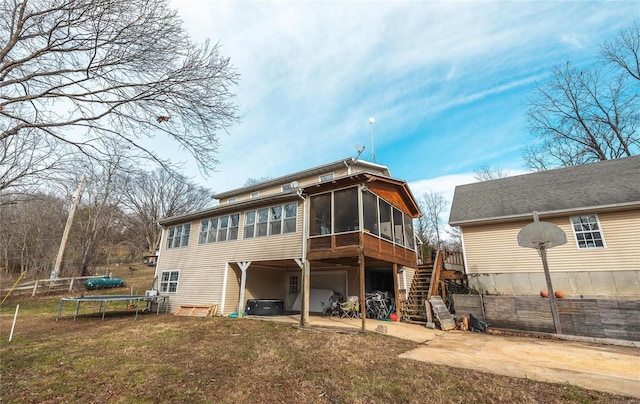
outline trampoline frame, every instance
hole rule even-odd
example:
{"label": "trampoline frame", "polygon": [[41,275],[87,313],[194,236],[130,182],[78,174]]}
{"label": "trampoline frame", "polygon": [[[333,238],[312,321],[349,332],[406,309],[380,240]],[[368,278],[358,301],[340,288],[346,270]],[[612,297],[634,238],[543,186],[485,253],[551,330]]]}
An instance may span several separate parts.
{"label": "trampoline frame", "polygon": [[58,310],[56,318],[56,322],[60,320],[63,304],[65,301],[75,301],[76,305],[73,320],[75,321],[78,315],[80,303],[83,302],[100,302],[100,307],[99,312],[102,312],[102,322],[104,319],[108,302],[127,301],[132,302],[127,305],[135,304],[136,310],[135,318],[137,319],[139,311],[139,306],[140,302],[153,303],[157,303],[156,314],[159,315],[161,304],[165,305],[165,313],[168,313],[168,306],[166,303],[167,296],[124,295],[96,295],[92,296],[69,297],[61,298],[58,304]]}

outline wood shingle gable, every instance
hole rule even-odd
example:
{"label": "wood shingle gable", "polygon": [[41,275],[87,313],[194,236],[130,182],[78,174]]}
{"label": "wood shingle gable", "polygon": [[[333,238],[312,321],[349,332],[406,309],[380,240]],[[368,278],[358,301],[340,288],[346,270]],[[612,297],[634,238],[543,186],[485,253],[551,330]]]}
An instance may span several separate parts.
{"label": "wood shingle gable", "polygon": [[604,161],[590,164],[557,169],[463,185],[456,187],[450,213],[449,224],[453,226],[515,220],[530,216],[533,211],[550,215],[577,211],[605,209],[609,210],[636,207],[640,206],[640,155],[625,158]]}

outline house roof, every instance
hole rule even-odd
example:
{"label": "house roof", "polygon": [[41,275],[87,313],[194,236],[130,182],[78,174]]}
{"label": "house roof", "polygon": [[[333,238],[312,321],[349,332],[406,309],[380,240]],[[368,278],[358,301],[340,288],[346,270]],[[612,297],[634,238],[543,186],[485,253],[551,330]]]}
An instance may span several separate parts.
{"label": "house roof", "polygon": [[202,219],[210,217],[232,213],[238,213],[245,209],[249,209],[253,207],[265,206],[265,204],[283,202],[294,200],[300,197],[296,188],[285,192],[230,203],[217,205],[212,207],[181,215],[165,218],[158,222],[161,226],[177,224],[198,219]]}
{"label": "house roof", "polygon": [[159,221],[161,226],[183,223],[188,221],[232,213],[237,213],[243,210],[265,206],[272,203],[284,202],[299,199],[303,194],[311,195],[359,183],[363,184],[395,206],[399,208],[412,217],[419,217],[421,212],[406,182],[404,181],[367,172],[361,172],[324,182],[301,187],[278,193],[219,205],[186,214],[165,218]]}
{"label": "house roof", "polygon": [[591,211],[616,210],[640,207],[640,155],[624,158],[527,174],[487,181],[457,186],[453,198],[449,221],[450,225],[455,226],[517,220],[531,216],[533,211],[538,211],[539,215],[548,217],[583,211]]}
{"label": "house roof", "polygon": [[293,181],[300,180],[315,175],[325,174],[335,169],[343,168],[346,165],[358,165],[367,168],[373,168],[384,171],[385,175],[390,176],[390,171],[386,166],[354,158],[347,158],[319,166],[304,170],[248,186],[214,194],[212,197],[216,199],[223,199],[260,190],[268,187],[287,184]]}
{"label": "house roof", "polygon": [[388,202],[397,207],[410,216],[417,219],[421,214],[420,209],[408,185],[405,181],[383,176],[368,172],[360,172],[332,180],[321,183],[313,184],[303,187],[302,193],[306,195],[312,195],[351,185],[358,183],[364,184],[370,190],[380,196]]}

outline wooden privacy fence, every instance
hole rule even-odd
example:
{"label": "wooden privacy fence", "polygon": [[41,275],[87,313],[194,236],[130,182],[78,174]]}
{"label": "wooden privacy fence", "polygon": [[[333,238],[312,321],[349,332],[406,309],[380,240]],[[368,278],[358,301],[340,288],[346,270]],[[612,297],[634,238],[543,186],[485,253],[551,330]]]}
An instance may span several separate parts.
{"label": "wooden privacy fence", "polygon": [[[576,299],[565,298],[556,300],[562,328],[564,334],[600,338],[621,339],[625,340],[640,341],[640,301],[635,300]],[[555,332],[549,300],[545,298],[534,296],[510,296],[464,295],[457,294],[453,296],[455,311],[458,318],[472,314],[476,317],[485,321],[489,327],[516,330],[551,333]]]}
{"label": "wooden privacy fence", "polygon": [[[98,278],[101,276],[86,276],[82,277],[77,277],[59,278],[54,280],[46,279],[42,279],[24,282],[19,283],[11,292],[13,294],[22,294],[31,293],[31,296],[35,296],[38,293],[46,293],[71,292],[74,287],[79,285],[83,286],[83,281],[92,278]],[[8,293],[11,288],[9,287],[2,290],[2,295]]]}

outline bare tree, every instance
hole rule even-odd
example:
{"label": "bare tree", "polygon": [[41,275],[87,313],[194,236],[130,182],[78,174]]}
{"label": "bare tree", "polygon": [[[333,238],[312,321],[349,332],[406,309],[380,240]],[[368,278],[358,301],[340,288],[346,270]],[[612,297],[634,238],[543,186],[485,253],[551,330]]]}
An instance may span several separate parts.
{"label": "bare tree", "polygon": [[159,169],[149,173],[143,172],[130,176],[125,185],[123,199],[123,204],[127,216],[123,219],[128,230],[129,238],[134,242],[136,247],[150,254],[154,254],[159,247],[161,232],[158,221],[163,218],[177,215],[200,209],[211,203],[211,191],[188,181],[184,176],[172,175],[163,170]]}
{"label": "bare tree", "polygon": [[427,222],[427,217],[423,215],[418,218],[414,220],[414,229],[418,242],[420,250],[420,258],[425,262],[430,259],[430,254],[434,247],[431,243],[434,238],[433,231]]}
{"label": "bare tree", "polygon": [[474,171],[474,178],[479,181],[486,181],[496,179],[504,178],[508,176],[501,167],[492,167],[485,164],[480,166],[477,170]]}
{"label": "bare tree", "polygon": [[609,63],[605,64],[596,64],[584,69],[579,69],[567,63],[554,69],[551,80],[547,84],[537,86],[534,96],[528,100],[528,112],[529,128],[535,141],[522,151],[528,168],[543,170],[557,166],[570,166],[634,155],[640,152],[640,95],[637,84],[638,52],[640,45],[640,31],[637,24],[621,33],[615,42],[606,44],[601,52]]}
{"label": "bare tree", "polygon": [[113,240],[112,233],[119,229],[114,223],[119,216],[121,200],[123,196],[121,167],[124,163],[119,162],[123,158],[116,149],[108,160],[108,163],[98,164],[90,160],[78,161],[77,172],[84,177],[85,181],[81,202],[76,212],[71,233],[70,250],[65,260],[68,272],[70,266],[72,271],[76,268],[81,276],[89,275],[100,260],[100,256]]}
{"label": "bare tree", "polygon": [[[65,147],[40,136],[33,131],[25,131],[21,137],[11,136],[0,140],[0,191],[5,197],[29,194],[39,194],[42,182],[61,172],[68,162],[68,154]],[[0,207],[3,201],[0,200]]]}
{"label": "bare tree", "polygon": [[442,218],[442,215],[445,211],[448,205],[448,202],[441,194],[433,192],[423,193],[422,209],[428,229],[426,234],[430,234],[430,244],[434,247],[439,248],[443,246],[443,238],[442,238],[445,222]]}
{"label": "bare tree", "polygon": [[613,42],[605,42],[601,47],[601,58],[607,63],[619,68],[624,72],[629,74],[635,80],[640,81],[640,22],[636,21],[634,24],[622,30]]}
{"label": "bare tree", "polygon": [[270,176],[266,176],[257,178],[250,177],[246,179],[248,180],[245,181],[244,186],[249,186],[261,183],[269,180],[272,179]]}
{"label": "bare tree", "polygon": [[27,276],[33,278],[48,276],[52,269],[60,241],[59,236],[62,232],[66,218],[63,199],[51,195],[37,194],[29,197],[21,196],[22,195],[2,197],[8,199],[0,209],[0,252],[1,256],[0,265],[5,273],[19,273],[27,270]]}
{"label": "bare tree", "polygon": [[[152,138],[168,137],[192,154],[204,172],[213,169],[217,163],[214,157],[218,147],[218,133],[237,121],[237,110],[231,90],[238,78],[228,58],[221,57],[219,44],[197,45],[190,41],[176,12],[169,7],[169,0],[81,0],[52,2],[47,0],[1,0],[0,5],[0,140],[5,143],[4,160],[0,162],[0,172],[12,172],[11,178],[37,175],[55,161],[60,145],[68,145],[90,159],[103,161],[109,158],[108,145],[115,139],[122,143],[130,158],[145,158],[168,167],[171,162],[152,149]],[[15,167],[14,163],[24,155],[37,164]]]}

